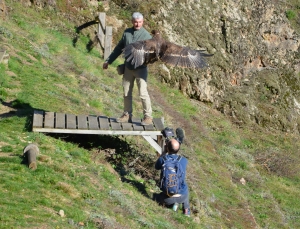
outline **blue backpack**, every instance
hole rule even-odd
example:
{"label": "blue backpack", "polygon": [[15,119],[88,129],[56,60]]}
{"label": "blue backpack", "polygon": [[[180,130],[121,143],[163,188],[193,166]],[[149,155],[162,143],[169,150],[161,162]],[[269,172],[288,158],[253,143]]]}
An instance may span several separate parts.
{"label": "blue backpack", "polygon": [[160,188],[163,192],[169,196],[172,196],[179,193],[179,191],[183,182],[183,171],[180,162],[182,156],[179,156],[175,159],[168,157],[164,156],[162,157],[164,162],[162,166],[162,175]]}

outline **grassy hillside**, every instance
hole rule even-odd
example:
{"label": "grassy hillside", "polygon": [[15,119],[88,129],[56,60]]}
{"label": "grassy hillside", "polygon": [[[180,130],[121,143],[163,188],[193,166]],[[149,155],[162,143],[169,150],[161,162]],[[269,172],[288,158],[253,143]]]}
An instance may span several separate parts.
{"label": "grassy hillside", "polygon": [[[189,159],[188,180],[192,213],[192,218],[187,218],[178,212],[159,206],[152,199],[153,194],[160,193],[157,186],[158,174],[153,167],[157,157],[155,152],[142,138],[127,136],[114,136],[66,135],[33,133],[31,129],[33,109],[76,114],[91,114],[117,116],[122,112],[123,101],[122,97],[121,78],[116,73],[115,67],[122,62],[121,58],[105,72],[102,71],[102,53],[96,48],[88,52],[87,48],[90,38],[81,33],[74,44],[75,31],[73,23],[63,14],[54,10],[44,9],[25,8],[16,1],[6,1],[10,10],[8,18],[0,23],[0,49],[5,49],[10,56],[8,64],[0,63],[0,210],[0,228],[214,228],[300,228],[300,183],[299,137],[285,133],[269,131],[256,126],[237,127],[228,119],[208,105],[187,98],[178,91],[168,87],[155,74],[155,65],[150,68],[149,87],[155,117],[164,117],[166,126],[176,128],[180,126],[185,129],[187,137],[181,153]],[[41,152],[38,158],[38,169],[31,172],[24,163],[23,150],[29,143],[37,143]],[[134,116],[141,117],[141,104],[135,90],[134,103]],[[131,15],[128,11],[123,15]]]}

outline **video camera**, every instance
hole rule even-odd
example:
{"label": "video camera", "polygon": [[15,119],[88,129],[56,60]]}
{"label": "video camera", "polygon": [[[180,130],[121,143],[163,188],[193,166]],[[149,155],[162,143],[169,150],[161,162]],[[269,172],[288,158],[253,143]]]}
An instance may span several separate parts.
{"label": "video camera", "polygon": [[176,131],[176,137],[172,128],[167,127],[161,131],[162,135],[164,136],[165,140],[166,143],[170,141],[170,140],[174,138],[175,139],[181,144],[183,143],[184,136],[184,132],[182,128],[177,128]]}

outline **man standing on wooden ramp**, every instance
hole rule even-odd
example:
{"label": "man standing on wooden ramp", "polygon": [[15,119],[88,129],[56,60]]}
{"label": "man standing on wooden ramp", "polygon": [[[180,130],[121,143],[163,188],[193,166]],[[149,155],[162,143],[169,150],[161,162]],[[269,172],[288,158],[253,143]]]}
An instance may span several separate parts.
{"label": "man standing on wooden ramp", "polygon": [[[122,115],[117,120],[117,122],[131,122],[133,109],[132,106],[132,95],[134,83],[135,79],[136,80],[140,97],[142,101],[143,109],[143,113],[144,117],[141,123],[143,125],[148,125],[152,124],[152,112],[151,101],[148,92],[147,87],[147,83],[148,69],[146,65],[142,65],[136,68],[129,62],[125,62],[125,70],[123,76],[123,83],[122,83],[124,95],[124,111]],[[135,12],[132,16],[132,21],[133,27],[125,30],[121,39],[110,55],[106,60],[103,65],[103,69],[107,69],[109,64],[110,64],[121,54],[126,45],[139,41],[151,39],[152,37],[148,31],[143,28],[143,16],[140,12]]]}

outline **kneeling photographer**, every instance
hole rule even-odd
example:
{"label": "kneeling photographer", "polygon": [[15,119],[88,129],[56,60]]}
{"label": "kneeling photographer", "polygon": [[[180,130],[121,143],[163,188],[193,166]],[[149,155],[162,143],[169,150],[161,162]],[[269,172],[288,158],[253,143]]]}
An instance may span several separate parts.
{"label": "kneeling photographer", "polygon": [[184,215],[190,217],[189,195],[188,186],[185,179],[186,175],[186,171],[188,160],[183,156],[178,154],[180,146],[183,142],[184,138],[184,133],[183,129],[179,128],[176,129],[176,136],[171,128],[166,127],[162,132],[165,139],[164,151],[161,156],[157,160],[155,165],[155,169],[161,170],[160,179],[160,186],[161,192],[158,199],[159,202],[170,207],[173,206],[173,210],[176,211],[181,203],[182,205],[182,210]]}

